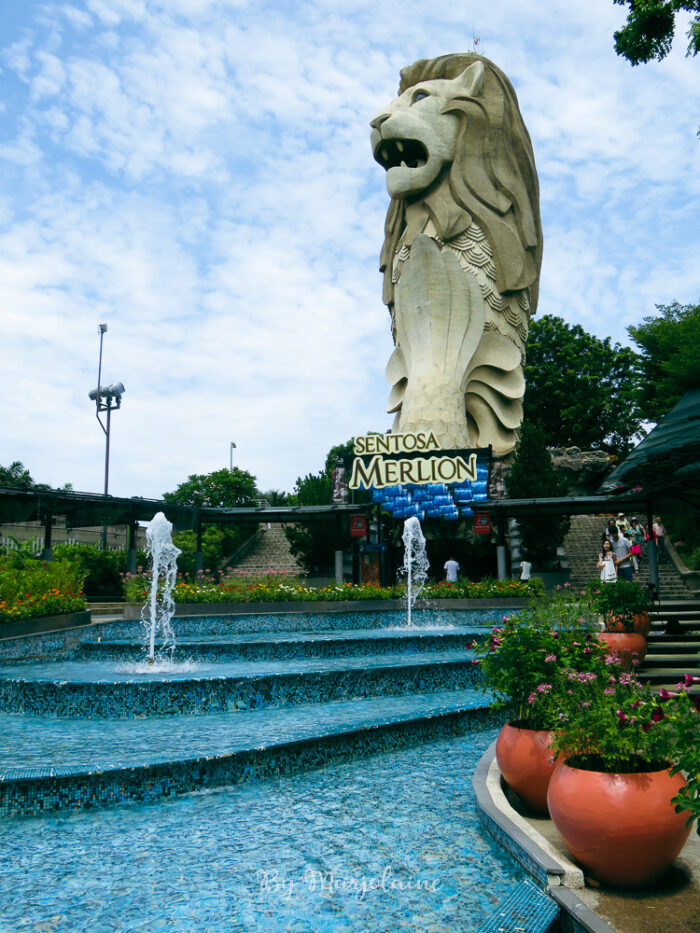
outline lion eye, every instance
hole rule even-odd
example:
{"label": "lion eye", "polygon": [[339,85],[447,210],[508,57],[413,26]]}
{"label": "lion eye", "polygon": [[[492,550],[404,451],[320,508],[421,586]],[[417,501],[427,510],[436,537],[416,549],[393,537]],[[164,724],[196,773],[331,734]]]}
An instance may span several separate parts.
{"label": "lion eye", "polygon": [[422,91],[417,91],[413,97],[412,103],[418,102],[428,97],[429,96],[426,92]]}

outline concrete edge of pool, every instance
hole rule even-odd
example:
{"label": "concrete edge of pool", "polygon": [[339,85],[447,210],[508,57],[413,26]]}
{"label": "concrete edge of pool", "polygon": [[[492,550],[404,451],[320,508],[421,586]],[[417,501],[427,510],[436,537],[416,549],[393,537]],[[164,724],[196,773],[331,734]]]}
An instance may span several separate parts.
{"label": "concrete edge of pool", "polygon": [[560,929],[568,933],[617,933],[614,929],[578,897],[577,892],[585,888],[583,871],[557,850],[510,805],[502,788],[500,772],[495,762],[495,741],[483,755],[475,770],[472,780],[479,817],[488,833],[518,862],[545,893],[557,903],[564,915]]}

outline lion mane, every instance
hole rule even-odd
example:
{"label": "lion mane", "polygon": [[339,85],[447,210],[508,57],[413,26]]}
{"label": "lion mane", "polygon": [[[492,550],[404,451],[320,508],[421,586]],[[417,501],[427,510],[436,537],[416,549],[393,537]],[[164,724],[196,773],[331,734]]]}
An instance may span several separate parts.
{"label": "lion mane", "polygon": [[[531,140],[521,115],[514,89],[505,74],[489,60],[480,55],[465,53],[420,60],[401,71],[399,94],[420,82],[436,79],[453,79],[475,62],[483,62],[483,86],[474,96],[457,96],[450,101],[445,112],[457,115],[461,124],[454,161],[447,167],[449,195],[424,202],[440,238],[445,243],[465,232],[474,221],[484,231],[493,253],[498,291],[504,296],[529,289],[529,314],[536,311],[542,251],[542,236],[539,212],[539,189]],[[405,199],[392,198],[387,212],[384,241],[380,259],[380,270],[383,274],[383,299],[394,319],[394,285],[391,272],[394,256],[405,227]],[[420,199],[444,184],[444,173]]]}

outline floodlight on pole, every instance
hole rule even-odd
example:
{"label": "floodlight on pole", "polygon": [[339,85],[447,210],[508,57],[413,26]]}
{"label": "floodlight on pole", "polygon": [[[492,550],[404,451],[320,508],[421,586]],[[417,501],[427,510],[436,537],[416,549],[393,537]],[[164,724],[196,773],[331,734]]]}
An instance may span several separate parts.
{"label": "floodlight on pole", "polygon": [[[112,410],[119,409],[125,389],[124,385],[120,382],[112,384],[106,387],[102,387],[101,382],[102,352],[104,335],[107,331],[107,323],[100,323],[98,327],[100,342],[97,388],[89,391],[89,398],[96,402],[96,416],[106,438],[104,495],[108,495],[110,443],[111,417]],[[106,412],[107,416],[105,426],[100,417],[101,412]]]}
{"label": "floodlight on pole", "polygon": [[230,472],[234,471],[233,470],[233,451],[236,447],[237,446],[235,442],[230,442]]}

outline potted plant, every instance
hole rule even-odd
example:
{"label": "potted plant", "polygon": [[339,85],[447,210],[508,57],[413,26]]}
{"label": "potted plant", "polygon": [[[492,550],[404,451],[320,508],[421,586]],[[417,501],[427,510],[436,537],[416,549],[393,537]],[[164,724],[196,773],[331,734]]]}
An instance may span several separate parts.
{"label": "potted plant", "polygon": [[647,637],[650,627],[650,611],[654,603],[648,586],[636,582],[618,579],[616,583],[594,588],[593,595],[598,611],[604,618],[606,631],[620,633],[637,632]]}
{"label": "potted plant", "polygon": [[603,619],[605,630],[600,636],[600,640],[605,643],[610,650],[617,653],[625,666],[629,667],[634,658],[641,664],[646,654],[646,638],[651,627],[650,612],[652,605],[651,593],[647,587],[634,581],[618,580],[617,582],[593,589],[592,596],[599,614]]}
{"label": "potted plant", "polygon": [[697,786],[694,795],[683,790],[688,786],[681,770],[696,752],[700,722],[694,704],[683,685],[673,694],[663,691],[657,696],[632,673],[624,672],[612,662],[607,672],[564,670],[556,701],[560,712],[558,725],[551,742],[561,757],[548,789],[548,810],[569,851],[585,870],[604,883],[624,887],[641,887],[661,877],[682,849],[697,811]]}
{"label": "potted plant", "polygon": [[492,693],[494,708],[507,710],[509,719],[500,732],[496,746],[496,757],[503,778],[530,809],[543,813],[547,813],[547,788],[554,764],[554,753],[550,746],[552,729],[558,724],[558,710],[554,687],[562,668],[584,670],[596,663],[602,666],[606,651],[598,642],[589,622],[590,606],[564,592],[539,601],[519,615],[504,618],[503,625],[492,630],[489,639],[476,647],[483,678],[482,688]]}

